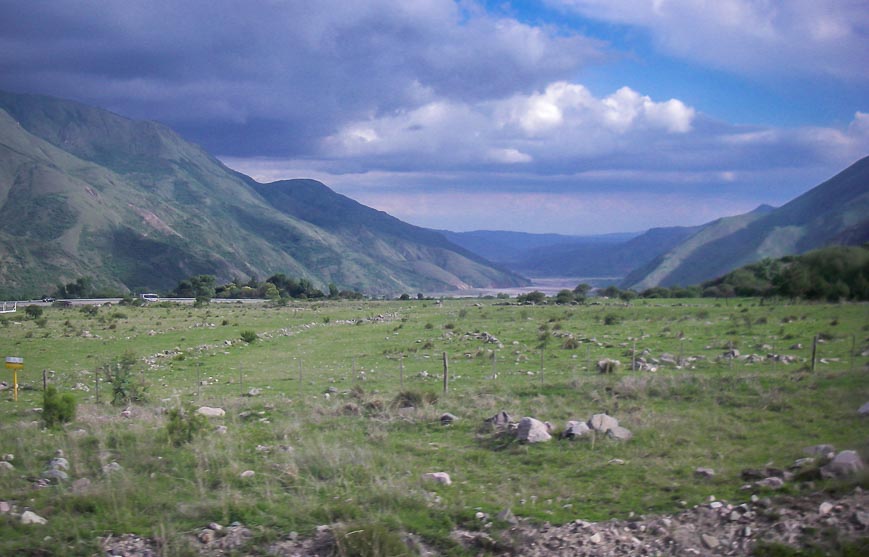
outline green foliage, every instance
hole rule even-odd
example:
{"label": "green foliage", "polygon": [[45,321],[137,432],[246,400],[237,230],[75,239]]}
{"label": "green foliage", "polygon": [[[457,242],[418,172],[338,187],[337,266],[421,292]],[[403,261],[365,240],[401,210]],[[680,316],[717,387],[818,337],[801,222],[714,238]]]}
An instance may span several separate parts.
{"label": "green foliage", "polygon": [[816,250],[799,256],[788,256],[777,260],[767,259],[741,268],[702,285],[704,296],[721,297],[744,296],[779,296],[793,299],[798,298],[833,301],[844,300],[869,301],[869,244],[859,247],[848,247],[838,246]]}
{"label": "green foliage", "polygon": [[56,387],[48,385],[43,394],[43,409],[42,416],[44,424],[48,428],[55,427],[74,420],[76,413],[76,401],[74,397],[71,393],[58,394]]}
{"label": "green foliage", "polygon": [[204,307],[210,304],[211,300],[211,296],[197,296],[194,301],[193,307],[198,308]]}
{"label": "green foliage", "polygon": [[138,382],[135,376],[138,359],[132,352],[128,351],[108,365],[103,366],[102,371],[105,381],[112,384],[112,404],[118,406],[134,403],[142,403],[147,401],[147,394],[148,386],[141,374]]}
{"label": "green foliage", "polygon": [[240,333],[240,339],[247,343],[252,343],[256,341],[258,337],[256,332],[252,330],[245,330]]}
{"label": "green foliage", "polygon": [[170,410],[167,417],[166,430],[169,442],[176,447],[192,442],[195,437],[204,431],[208,425],[208,421],[206,417],[196,412],[190,406],[183,409],[175,408]]}
{"label": "green foliage", "polygon": [[88,316],[96,316],[99,312],[99,307],[95,305],[88,304],[81,307],[80,312]]}
{"label": "green foliage", "polygon": [[39,306],[33,305],[28,305],[25,309],[25,313],[28,318],[33,319],[37,319],[43,315],[43,308]]}
{"label": "green foliage", "polygon": [[546,297],[544,293],[539,291],[533,291],[517,296],[517,302],[521,304],[532,304],[537,305],[545,303]]}
{"label": "green foliage", "polygon": [[172,293],[177,297],[194,298],[205,297],[210,298],[215,297],[216,292],[215,287],[216,279],[213,275],[200,274],[181,281],[180,281]]}
{"label": "green foliage", "polygon": [[568,304],[572,303],[576,301],[576,294],[572,291],[567,289],[563,289],[558,292],[555,298],[556,304]]}
{"label": "green foliage", "polygon": [[429,391],[405,390],[397,394],[393,401],[393,405],[399,408],[412,407],[420,407],[424,405],[430,405],[434,404],[438,401],[438,397],[437,393]]}
{"label": "green foliage", "polygon": [[604,318],[604,325],[616,325],[621,323],[621,318],[617,315],[612,313],[608,313]]}
{"label": "green foliage", "polygon": [[72,282],[62,285],[58,285],[57,289],[53,295],[57,298],[73,299],[88,298],[92,298],[95,292],[92,277],[81,277]]}
{"label": "green foliage", "polygon": [[414,555],[404,542],[400,533],[380,523],[365,521],[358,521],[336,527],[333,533],[334,546],[330,555],[334,557],[402,557]]}

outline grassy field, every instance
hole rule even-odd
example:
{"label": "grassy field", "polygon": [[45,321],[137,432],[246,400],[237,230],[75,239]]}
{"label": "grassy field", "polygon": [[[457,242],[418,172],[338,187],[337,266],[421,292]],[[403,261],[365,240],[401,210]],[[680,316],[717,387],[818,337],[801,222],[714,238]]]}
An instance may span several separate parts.
{"label": "grassy field", "polygon": [[[159,304],[145,307],[49,308],[41,319],[27,319],[22,311],[0,317],[0,356],[24,357],[17,403],[8,388],[0,401],[0,454],[14,454],[14,470],[0,470],[0,499],[47,518],[47,525],[26,525],[0,514],[0,554],[90,555],[98,551],[97,537],[130,532],[162,538],[166,555],[191,555],[190,534],[211,522],[240,522],[255,531],[254,543],[261,547],[294,531],[305,537],[321,524],[359,521],[417,534],[443,554],[464,554],[448,537],[454,527],[483,528],[478,511],[492,517],[508,507],[517,515],[554,523],[674,511],[713,496],[732,501],[745,500],[752,492],[740,491],[742,469],[790,465],[808,445],[826,443],[867,452],[867,422],[856,411],[869,397],[866,351],[869,345],[869,308],[864,304],[800,304],[707,300],[638,300],[627,306],[612,301],[582,306],[517,306],[494,300],[299,303],[283,307],[218,304],[200,308]],[[623,443],[602,438],[523,445],[486,427],[483,420],[502,410],[551,422],[558,433],[568,421],[607,411],[635,434]],[[77,419],[61,428],[44,429],[41,418],[43,369],[49,383],[78,401]],[[226,409],[185,443],[169,432],[169,411],[206,405]],[[146,403],[112,406],[113,385],[105,377],[123,358],[132,363],[126,387],[147,396]],[[59,448],[70,462],[69,481],[36,489],[34,483]],[[631,371],[632,356],[660,359],[664,353],[683,365],[659,363],[656,371]],[[603,358],[619,359],[622,367],[614,374],[598,375],[595,362]],[[445,486],[422,480],[424,472],[449,472],[454,484]],[[713,480],[698,480],[692,473],[699,465],[716,469]],[[444,353],[449,364],[449,391],[443,389]],[[810,370],[813,339],[818,335],[816,369]],[[770,353],[796,357],[788,364],[765,357]],[[459,419],[443,427],[438,418],[447,411]],[[176,422],[196,430],[196,422],[184,416]],[[734,347],[744,358],[719,358]],[[103,468],[116,461],[121,470],[110,474]],[[252,331],[259,337],[251,343],[240,340]]]}

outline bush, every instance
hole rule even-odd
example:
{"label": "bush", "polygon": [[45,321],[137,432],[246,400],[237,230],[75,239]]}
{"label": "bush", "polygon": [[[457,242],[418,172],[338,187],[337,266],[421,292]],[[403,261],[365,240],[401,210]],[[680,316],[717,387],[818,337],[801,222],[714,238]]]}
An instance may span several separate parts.
{"label": "bush", "polygon": [[57,390],[54,386],[47,386],[43,394],[43,411],[42,416],[46,427],[50,428],[73,421],[76,413],[76,401],[71,393],[65,393],[59,396]]}
{"label": "bush", "polygon": [[147,398],[147,385],[144,381],[136,382],[134,376],[134,368],[137,362],[135,355],[130,352],[127,352],[115,361],[103,367],[105,381],[112,383],[112,404],[117,406],[145,402]]}
{"label": "bush", "polygon": [[258,337],[256,332],[251,330],[245,330],[240,333],[240,339],[247,343],[252,343],[256,341]]}
{"label": "bush", "polygon": [[211,301],[211,296],[197,296],[193,304],[193,308],[199,308],[204,307],[209,305]]}
{"label": "bush", "polygon": [[604,324],[607,325],[615,325],[620,324],[621,320],[617,315],[613,314],[607,314],[604,319]]}
{"label": "bush", "polygon": [[182,409],[177,408],[169,411],[166,427],[167,436],[171,444],[177,447],[192,441],[194,437],[206,429],[208,422],[206,417],[193,411],[192,408]]}
{"label": "bush", "polygon": [[422,392],[418,391],[407,390],[398,393],[392,403],[397,407],[401,408],[412,407],[419,407],[425,404],[435,404],[439,398],[435,392],[426,391]]}
{"label": "bush", "polygon": [[32,319],[36,319],[40,318],[43,314],[43,308],[39,306],[33,305],[28,305],[25,309],[25,313],[27,317]]}

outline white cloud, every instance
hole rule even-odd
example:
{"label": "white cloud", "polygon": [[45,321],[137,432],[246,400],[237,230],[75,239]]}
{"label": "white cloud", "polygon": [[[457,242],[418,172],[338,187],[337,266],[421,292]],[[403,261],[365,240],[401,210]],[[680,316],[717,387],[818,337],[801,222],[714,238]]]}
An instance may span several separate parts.
{"label": "white cloud", "polygon": [[641,27],[651,31],[653,39],[660,49],[671,54],[729,70],[738,73],[784,75],[825,75],[848,79],[869,80],[869,8],[864,0],[571,0],[548,0],[551,5],[579,12],[588,18]]}

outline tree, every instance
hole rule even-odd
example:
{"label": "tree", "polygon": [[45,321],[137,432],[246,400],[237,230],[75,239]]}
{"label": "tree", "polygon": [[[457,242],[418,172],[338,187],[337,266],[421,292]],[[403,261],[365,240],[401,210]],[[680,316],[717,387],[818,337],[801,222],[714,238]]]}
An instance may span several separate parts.
{"label": "tree", "polygon": [[519,295],[517,298],[517,302],[521,303],[536,304],[541,304],[545,302],[546,298],[545,293],[538,291],[533,291],[525,294]]}
{"label": "tree", "polygon": [[574,292],[567,289],[563,289],[558,292],[555,299],[556,304],[569,304],[574,302],[576,298]]}
{"label": "tree", "polygon": [[28,305],[25,309],[25,313],[27,317],[33,319],[37,319],[43,315],[43,308],[39,306],[33,305]]}

